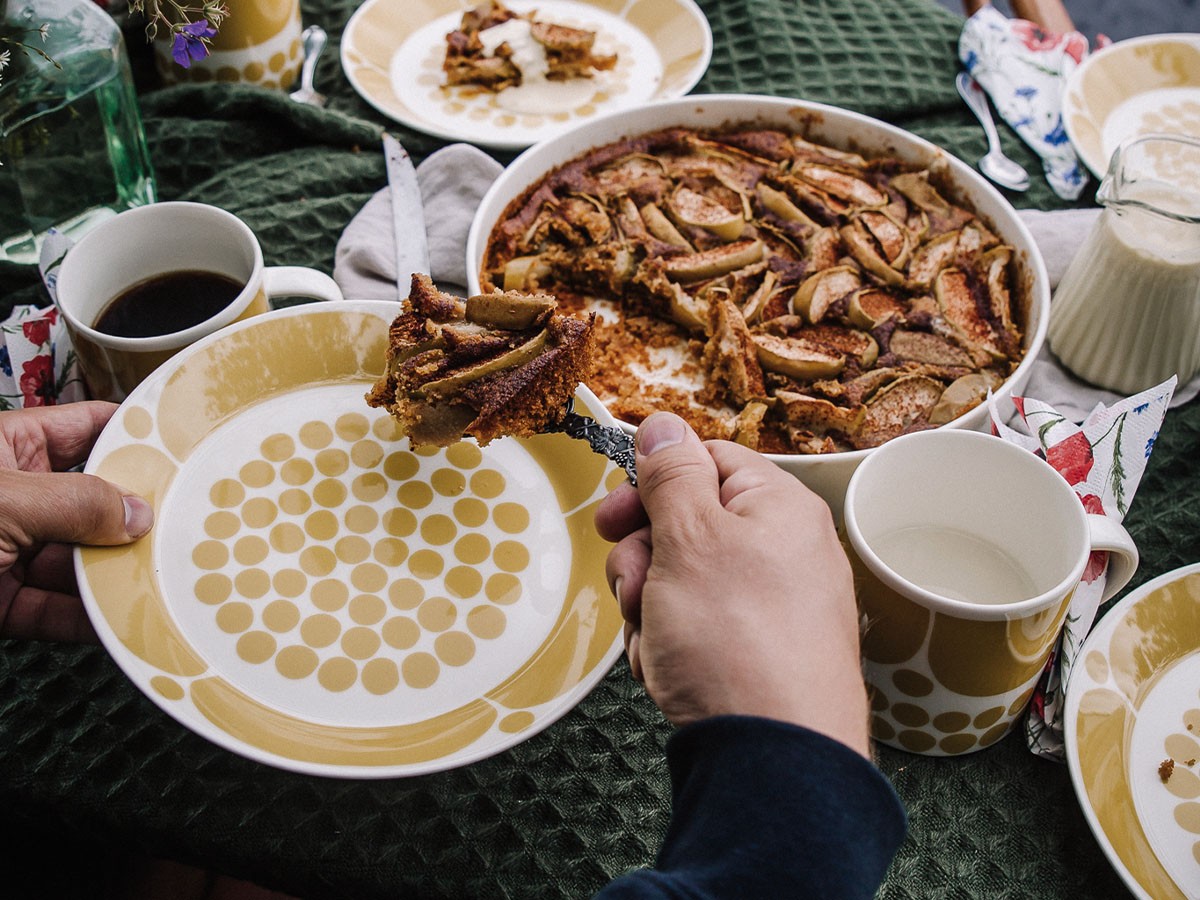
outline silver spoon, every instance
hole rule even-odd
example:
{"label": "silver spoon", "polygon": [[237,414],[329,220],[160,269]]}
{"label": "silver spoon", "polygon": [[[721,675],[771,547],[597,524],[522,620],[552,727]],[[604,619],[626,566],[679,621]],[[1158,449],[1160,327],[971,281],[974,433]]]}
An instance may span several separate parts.
{"label": "silver spoon", "polygon": [[988,141],[988,152],[978,162],[978,167],[983,174],[998,185],[1014,191],[1026,191],[1030,186],[1030,177],[1022,166],[1004,154],[1001,148],[998,134],[993,121],[985,92],[967,72],[960,72],[956,79],[956,86],[961,96],[983,127]]}
{"label": "silver spoon", "polygon": [[326,45],[327,35],[324,29],[317,25],[309,25],[302,33],[303,61],[301,71],[301,86],[288,95],[295,101],[323,107],[327,98],[314,89],[314,79],[317,62]]}

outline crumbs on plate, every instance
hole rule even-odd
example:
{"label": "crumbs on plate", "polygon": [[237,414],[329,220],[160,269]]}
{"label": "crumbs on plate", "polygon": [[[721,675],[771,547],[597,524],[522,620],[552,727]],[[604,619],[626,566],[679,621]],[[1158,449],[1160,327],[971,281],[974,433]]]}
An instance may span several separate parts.
{"label": "crumbs on plate", "polygon": [[[1160,763],[1157,770],[1161,781],[1165,784],[1168,783],[1174,772],[1176,765],[1176,761],[1171,758],[1167,758]],[[1189,768],[1195,766],[1197,759],[1193,757],[1182,763]],[[1193,727],[1189,725],[1189,730]]]}
{"label": "crumbs on plate", "polygon": [[1158,767],[1158,774],[1162,782],[1166,784],[1170,779],[1173,774],[1175,766],[1175,760],[1168,758],[1162,761]]}

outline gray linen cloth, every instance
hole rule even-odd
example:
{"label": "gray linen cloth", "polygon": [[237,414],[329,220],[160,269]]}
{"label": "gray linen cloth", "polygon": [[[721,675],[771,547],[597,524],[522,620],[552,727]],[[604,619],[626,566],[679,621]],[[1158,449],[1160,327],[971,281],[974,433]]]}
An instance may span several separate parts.
{"label": "gray linen cloth", "polygon": [[[431,154],[415,169],[426,213],[425,226],[429,249],[431,276],[443,290],[465,296],[467,281],[466,243],[472,219],[483,195],[503,170],[501,165],[485,153],[472,145],[454,143]],[[386,187],[373,195],[347,226],[337,244],[333,276],[346,298],[398,300],[390,189]]]}
{"label": "gray linen cloth", "polygon": [[[426,223],[433,280],[444,290],[465,296],[467,281],[466,243],[472,219],[483,195],[502,171],[500,164],[474,146],[456,143],[433,153],[415,170],[427,213]],[[371,198],[348,225],[337,245],[333,276],[348,299],[398,299],[390,194],[386,187]],[[1073,422],[1081,422],[1099,404],[1109,406],[1123,395],[1086,384],[1061,366],[1047,347],[1043,347],[1033,364],[1031,376],[1023,394],[1047,403]],[[1057,211],[1024,210],[1019,213],[1043,255],[1053,290],[1098,218],[1099,208]],[[1174,407],[1193,399],[1200,390],[1200,375],[1177,388],[1170,405]]]}

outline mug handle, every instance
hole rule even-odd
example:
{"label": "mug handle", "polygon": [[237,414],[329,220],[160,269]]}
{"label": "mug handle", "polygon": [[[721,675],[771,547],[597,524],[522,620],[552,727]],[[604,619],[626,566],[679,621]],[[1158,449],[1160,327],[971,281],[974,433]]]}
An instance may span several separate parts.
{"label": "mug handle", "polygon": [[342,301],[344,297],[336,282],[329,276],[317,270],[300,266],[270,266],[263,269],[264,287],[273,308],[273,299],[282,296],[294,296],[326,301]]}
{"label": "mug handle", "polygon": [[1105,602],[1127,585],[1137,570],[1139,563],[1139,553],[1133,539],[1122,525],[1107,516],[1089,513],[1086,517],[1088,522],[1091,548],[1095,551],[1107,551],[1109,555],[1106,583],[1101,602]]}

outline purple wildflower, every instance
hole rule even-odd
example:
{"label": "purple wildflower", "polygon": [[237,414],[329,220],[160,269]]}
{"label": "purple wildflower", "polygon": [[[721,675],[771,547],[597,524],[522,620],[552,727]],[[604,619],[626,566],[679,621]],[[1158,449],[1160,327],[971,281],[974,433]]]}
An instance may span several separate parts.
{"label": "purple wildflower", "polygon": [[216,35],[216,30],[209,25],[207,19],[202,19],[198,22],[187,23],[175,31],[172,53],[175,62],[184,69],[189,68],[192,61],[203,59],[208,55],[208,49],[203,40],[210,39]]}

